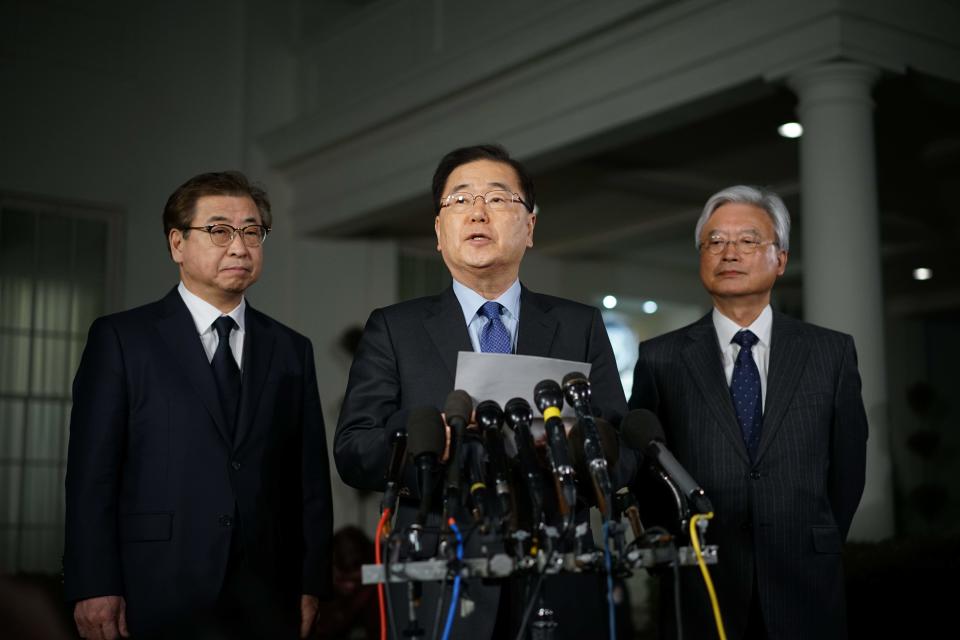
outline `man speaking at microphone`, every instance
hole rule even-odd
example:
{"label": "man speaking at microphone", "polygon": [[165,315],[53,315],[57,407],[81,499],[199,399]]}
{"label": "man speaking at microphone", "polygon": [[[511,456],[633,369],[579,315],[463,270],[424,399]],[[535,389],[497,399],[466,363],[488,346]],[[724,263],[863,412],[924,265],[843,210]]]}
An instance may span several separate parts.
{"label": "man speaking at microphone", "polygon": [[[708,529],[708,541],[719,546],[718,563],[712,571],[728,638],[827,639],[846,638],[845,603],[840,552],[864,488],[867,428],[853,339],[848,335],[811,325],[771,310],[771,290],[788,263],[790,217],[777,194],[750,186],[733,186],[714,194],[707,202],[695,230],[702,283],[713,299],[714,309],[697,323],[640,344],[630,407],[651,409],[661,420],[669,448],[710,497],[716,514]],[[706,590],[698,572],[684,571],[681,578],[684,637],[717,638]],[[660,616],[667,624],[673,613]]]}
{"label": "man speaking at microphone", "polygon": [[[594,404],[616,425],[626,408],[614,356],[598,309],[530,291],[519,282],[519,269],[526,249],[532,247],[536,222],[534,185],[525,168],[500,146],[484,145],[456,149],[442,158],[433,176],[432,189],[437,247],[453,279],[452,286],[434,296],[411,300],[371,312],[352,366],[334,442],[334,460],[345,483],[360,489],[382,491],[389,452],[388,435],[405,426],[410,409],[426,406],[441,408],[454,385],[458,351],[468,351],[522,354],[590,362]],[[485,638],[514,636],[506,595],[501,599],[500,588],[471,580],[466,590],[476,609],[466,618],[458,618],[453,626],[454,638]],[[562,637],[572,637],[584,617],[603,625],[602,592],[597,589],[595,606],[587,605],[591,594],[579,594],[584,609],[592,611],[581,616],[570,606],[557,611]],[[412,501],[400,501],[396,527],[401,528],[413,520]],[[437,600],[437,584],[426,583],[423,603]],[[399,626],[406,626],[406,605],[395,604]],[[518,389],[517,395],[531,391]]]}

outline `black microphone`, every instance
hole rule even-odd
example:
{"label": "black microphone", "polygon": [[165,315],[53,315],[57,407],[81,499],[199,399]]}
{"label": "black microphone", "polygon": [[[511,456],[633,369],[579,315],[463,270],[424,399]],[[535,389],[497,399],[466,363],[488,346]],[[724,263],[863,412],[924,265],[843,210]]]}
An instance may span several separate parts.
{"label": "black microphone", "polygon": [[388,440],[391,445],[391,451],[385,474],[385,491],[381,507],[381,511],[389,509],[391,513],[395,513],[400,486],[400,482],[406,458],[407,432],[403,429],[397,429],[390,434]]}
{"label": "black microphone", "polygon": [[576,503],[576,490],[574,469],[572,465],[564,425],[560,417],[560,410],[563,404],[563,395],[559,384],[552,380],[546,379],[537,384],[534,390],[534,402],[544,416],[547,441],[548,458],[554,478],[558,499],[558,506],[566,527],[572,523],[572,512]]}
{"label": "black microphone", "polygon": [[543,523],[543,483],[531,428],[533,417],[532,409],[527,401],[522,398],[513,398],[505,404],[505,414],[506,422],[514,432],[514,437],[527,489],[530,496],[533,517],[532,526],[534,530],[538,530]]}
{"label": "black microphone", "polygon": [[495,490],[500,508],[501,522],[509,523],[511,531],[516,529],[515,512],[506,453],[501,430],[504,420],[504,414],[499,404],[492,400],[486,400],[476,406],[476,421],[483,431],[487,451],[493,472]]}
{"label": "black microphone", "polygon": [[696,513],[706,514],[713,511],[712,505],[703,490],[675,458],[665,445],[665,434],[657,415],[646,409],[638,409],[629,412],[624,418],[621,424],[621,431],[625,441],[630,447],[639,450],[656,464],[673,483]]}
{"label": "black microphone", "polygon": [[486,531],[488,527],[486,511],[486,503],[485,462],[486,452],[481,438],[478,434],[467,431],[463,437],[462,448],[463,462],[469,485],[469,491],[472,507],[471,511],[476,523],[482,530]]}
{"label": "black microphone", "polygon": [[419,532],[424,525],[431,506],[432,495],[436,481],[437,466],[445,445],[445,431],[440,413],[435,407],[419,407],[411,410],[407,418],[407,448],[417,467],[420,496],[420,503],[414,524],[411,527],[411,541],[415,554],[420,552]]}
{"label": "black microphone", "polygon": [[582,373],[572,372],[563,377],[562,385],[567,402],[574,408],[578,418],[578,424],[582,431],[584,459],[593,482],[598,508],[605,519],[609,520],[612,516],[612,487],[607,463],[596,423],[592,414],[590,383]]}
{"label": "black microphone", "polygon": [[463,448],[462,444],[466,427],[469,422],[473,407],[473,400],[465,390],[455,390],[448,394],[444,406],[444,411],[446,422],[450,427],[450,442],[446,473],[446,485],[445,510],[447,514],[451,513],[454,506],[461,502],[461,478],[463,466]]}

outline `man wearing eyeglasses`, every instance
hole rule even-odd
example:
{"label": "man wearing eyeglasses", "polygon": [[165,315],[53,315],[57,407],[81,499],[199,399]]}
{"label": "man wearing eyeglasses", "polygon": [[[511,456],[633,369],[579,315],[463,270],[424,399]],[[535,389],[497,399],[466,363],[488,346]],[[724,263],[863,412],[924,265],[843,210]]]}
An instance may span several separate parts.
{"label": "man wearing eyeglasses", "polygon": [[[733,186],[709,198],[695,230],[701,279],[713,302],[713,311],[694,324],[640,344],[630,408],[647,408],[660,416],[669,448],[704,489],[716,511],[708,531],[708,541],[719,545],[719,563],[711,569],[728,638],[846,638],[846,622],[841,550],[864,488],[867,428],[853,339],[847,335],[796,320],[770,309],[771,290],[788,263],[790,217],[778,195],[756,187]],[[715,638],[717,634],[706,589],[697,572],[681,572],[682,621],[684,637]],[[666,596],[662,619],[672,636],[673,602]],[[657,489],[653,484],[640,492],[652,502]],[[666,583],[660,594],[671,595],[672,587]]]}
{"label": "man wearing eyeglasses", "polygon": [[[519,280],[520,265],[526,250],[532,246],[537,218],[533,183],[524,167],[499,146],[485,145],[455,149],[441,160],[433,176],[432,189],[437,247],[452,277],[452,285],[437,295],[411,300],[371,312],[352,366],[334,443],[334,455],[338,470],[345,483],[363,490],[382,491],[389,452],[388,434],[405,427],[409,410],[426,406],[441,409],[454,384],[458,351],[512,353],[543,356],[593,363],[590,373],[594,402],[608,420],[616,424],[627,408],[614,358],[598,309],[530,291]],[[519,589],[482,584],[479,579],[466,580],[464,606],[457,606],[451,638],[503,638],[516,636],[519,614],[530,596]],[[605,628],[604,591],[596,574],[581,579],[551,578],[545,581],[545,598],[559,620],[559,637],[587,637]],[[418,619],[429,638],[441,599],[438,584],[426,582]],[[406,589],[393,589],[398,634],[408,628]],[[395,527],[400,530],[412,523],[418,502],[412,497],[401,498]],[[482,555],[469,513],[456,514],[461,524],[470,529],[466,557]],[[407,487],[414,496],[417,492],[413,464],[408,466]],[[439,509],[428,520],[428,527],[440,525]],[[517,395],[529,394],[533,389],[517,389]],[[443,614],[450,607],[448,594]]]}
{"label": "man wearing eyeglasses", "polygon": [[244,293],[260,277],[265,241],[272,219],[268,195],[238,172],[205,173],[189,179],[169,197],[162,218],[170,256],[179,267],[180,283],[160,301],[94,321],[74,384],[67,471],[64,588],[82,638],[149,637],[189,638],[196,637],[305,638],[313,622],[320,598],[330,589],[332,518],[328,458],[311,341],[249,306]]}

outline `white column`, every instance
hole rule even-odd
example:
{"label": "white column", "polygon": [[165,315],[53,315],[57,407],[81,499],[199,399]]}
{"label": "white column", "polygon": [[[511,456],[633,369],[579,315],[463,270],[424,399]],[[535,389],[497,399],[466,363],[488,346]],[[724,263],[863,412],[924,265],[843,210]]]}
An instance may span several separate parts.
{"label": "white column", "polygon": [[823,64],[803,70],[789,78],[789,84],[799,97],[799,117],[804,130],[800,141],[803,260],[803,296],[805,320],[854,335],[863,385],[863,397],[870,426],[866,487],[850,536],[860,540],[877,540],[893,535],[893,497],[886,386],[882,284],[871,88],[879,74],[877,69],[861,64],[840,62]]}

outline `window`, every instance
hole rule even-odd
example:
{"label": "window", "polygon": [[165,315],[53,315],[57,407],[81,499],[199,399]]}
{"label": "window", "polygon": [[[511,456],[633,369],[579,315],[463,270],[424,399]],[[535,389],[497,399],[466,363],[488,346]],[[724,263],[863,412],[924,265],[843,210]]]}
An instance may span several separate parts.
{"label": "window", "polygon": [[63,545],[64,481],[71,400],[71,385],[91,322],[115,306],[113,298],[118,214],[113,211],[45,201],[0,193],[0,567],[8,571],[59,572]]}

